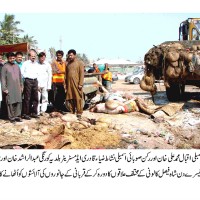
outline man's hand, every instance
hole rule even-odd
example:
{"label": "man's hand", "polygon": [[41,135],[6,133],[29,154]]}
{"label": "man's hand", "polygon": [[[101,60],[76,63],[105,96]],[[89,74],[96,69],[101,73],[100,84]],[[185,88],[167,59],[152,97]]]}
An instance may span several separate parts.
{"label": "man's hand", "polygon": [[2,91],[6,94],[8,94],[10,92],[7,90]]}
{"label": "man's hand", "polygon": [[84,87],[80,85],[78,87],[79,91],[80,90]]}

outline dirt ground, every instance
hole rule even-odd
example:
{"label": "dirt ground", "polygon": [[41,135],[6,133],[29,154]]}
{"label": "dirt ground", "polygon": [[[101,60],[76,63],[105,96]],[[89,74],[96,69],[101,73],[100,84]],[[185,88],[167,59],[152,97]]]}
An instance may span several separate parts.
{"label": "dirt ground", "polygon": [[[199,136],[200,134],[200,92],[199,88],[194,86],[186,86],[186,92],[184,97],[184,101],[181,102],[183,105],[182,109],[174,115],[169,117],[169,116],[157,121],[148,115],[140,113],[130,113],[127,121],[122,122],[123,118],[120,119],[121,125],[128,133],[128,129],[133,132],[132,137],[138,142],[138,146],[131,144],[127,148],[157,148],[161,149],[170,148],[199,148],[200,146]],[[122,80],[120,80],[113,84],[113,89],[123,90],[131,93],[144,99],[153,100],[150,94],[140,89],[139,85],[137,85],[126,83]],[[165,92],[165,88],[163,83],[157,83],[158,92],[154,97],[154,101],[156,105],[165,105],[169,103],[166,96]],[[140,129],[143,131],[135,131],[135,129]],[[147,132],[151,134],[142,134],[142,132],[146,133]],[[130,122],[127,124],[128,120]]]}
{"label": "dirt ground", "polygon": [[[34,119],[13,125],[7,121],[3,120],[0,121],[1,126],[0,133],[0,147],[5,148],[18,149],[23,148],[70,149],[183,149],[200,148],[200,95],[199,88],[192,86],[187,86],[186,89],[185,101],[177,103],[178,107],[180,104],[182,108],[172,115],[158,116],[154,116],[140,112],[134,112],[123,114],[114,114],[96,113],[85,110],[83,114],[84,123],[77,121],[75,116],[68,113],[65,115],[58,114],[53,116],[53,114],[47,114],[39,119]],[[137,85],[126,83],[122,80],[118,80],[112,85],[113,91],[125,92],[152,102],[152,98],[150,94],[140,89],[139,85]],[[157,105],[165,105],[169,103],[166,97],[163,83],[157,83],[158,92],[154,98],[154,103]],[[91,123],[92,121],[96,123]]]}

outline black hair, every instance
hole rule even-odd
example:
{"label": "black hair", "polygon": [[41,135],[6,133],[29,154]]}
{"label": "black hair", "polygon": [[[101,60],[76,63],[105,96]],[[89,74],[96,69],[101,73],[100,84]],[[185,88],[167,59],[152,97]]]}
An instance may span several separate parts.
{"label": "black hair", "polygon": [[89,73],[93,73],[94,71],[94,69],[92,68],[87,71]]}
{"label": "black hair", "polygon": [[29,57],[30,55],[31,50],[32,51],[35,52],[35,53],[37,57],[37,51],[34,49],[30,49],[28,55]]}
{"label": "black hair", "polygon": [[56,56],[59,54],[61,54],[63,57],[64,53],[62,50],[58,50],[57,52],[56,50]]}
{"label": "black hair", "polygon": [[46,58],[46,54],[44,52],[40,52],[38,55],[39,58],[45,56]]}
{"label": "black hair", "polygon": [[17,52],[16,51],[15,56],[19,55],[23,56],[23,53],[21,52]]}
{"label": "black hair", "polygon": [[70,49],[68,52],[68,55],[72,53],[75,55],[76,55],[76,51],[74,49]]}
{"label": "black hair", "polygon": [[9,52],[6,54],[7,60],[9,57],[13,57],[14,56],[15,58],[15,54],[13,52]]}

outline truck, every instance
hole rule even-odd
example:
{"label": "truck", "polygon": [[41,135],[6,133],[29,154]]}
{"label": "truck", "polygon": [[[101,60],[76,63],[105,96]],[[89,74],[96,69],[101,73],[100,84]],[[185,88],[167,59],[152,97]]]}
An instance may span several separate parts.
{"label": "truck", "polygon": [[156,83],[155,85],[156,80],[163,81],[166,89],[166,93],[168,100],[174,102],[182,100],[186,85],[194,85],[200,88],[200,18],[189,18],[184,21],[180,23],[179,30],[179,41],[167,41],[155,46],[155,45],[145,54],[144,58],[145,70],[145,74],[142,79],[140,83],[140,88],[146,91],[149,91],[152,95],[156,94],[157,90]]}

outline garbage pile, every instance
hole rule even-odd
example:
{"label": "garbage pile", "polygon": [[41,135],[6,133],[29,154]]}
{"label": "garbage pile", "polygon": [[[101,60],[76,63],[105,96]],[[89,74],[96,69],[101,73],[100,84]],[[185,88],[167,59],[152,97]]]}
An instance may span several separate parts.
{"label": "garbage pile", "polygon": [[72,114],[63,115],[57,112],[51,112],[53,113],[47,114],[39,119],[35,119],[35,123],[29,122],[13,125],[9,123],[5,124],[3,120],[0,122],[2,125],[0,131],[0,148],[3,149],[64,149],[87,149],[110,148],[118,148],[121,140],[121,136],[117,132],[117,126],[114,125],[110,119],[105,118],[91,119],[85,117],[81,120],[77,120],[76,116]]}

